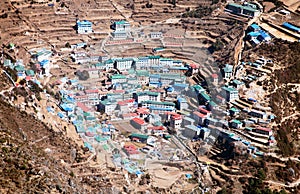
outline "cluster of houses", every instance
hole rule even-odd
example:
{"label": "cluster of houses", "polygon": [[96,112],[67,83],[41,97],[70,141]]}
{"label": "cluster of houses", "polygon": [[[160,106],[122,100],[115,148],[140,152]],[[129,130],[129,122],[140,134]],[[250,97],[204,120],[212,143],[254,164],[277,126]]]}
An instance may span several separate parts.
{"label": "cluster of houses", "polygon": [[[93,150],[93,142],[103,143],[108,150],[113,148],[107,145],[109,140],[113,140],[116,128],[107,121],[120,120],[127,122],[140,132],[129,137],[133,141],[145,142],[153,147],[153,136],[169,137],[170,131],[174,131],[182,137],[193,140],[214,138],[212,134],[217,134],[216,130],[232,134],[229,129],[241,130],[254,137],[265,138],[270,146],[275,142],[272,130],[266,127],[274,117],[271,113],[257,108],[253,104],[258,102],[254,99],[246,99],[239,97],[239,90],[245,86],[245,80],[237,79],[232,80],[234,66],[227,64],[220,70],[223,78],[231,81],[219,89],[219,96],[213,97],[200,85],[188,85],[185,74],[188,70],[193,74],[199,71],[197,64],[187,64],[179,60],[175,60],[158,56],[147,56],[134,58],[114,58],[110,59],[102,57],[103,61],[84,66],[91,79],[104,79],[100,85],[83,86],[78,79],[69,80],[64,77],[57,82],[61,98],[60,107],[62,111],[56,114],[59,118],[71,121],[80,135],[84,138],[86,147]],[[22,71],[26,76],[47,75],[50,69],[50,59],[52,52],[45,49],[31,52],[35,64],[31,73],[27,70],[23,70],[21,60],[13,64],[6,60],[4,65],[9,66],[17,70],[19,77],[23,76]],[[124,148],[128,156],[136,155],[142,150],[137,150],[134,146],[130,145]],[[247,65],[262,67],[269,61],[262,57]],[[190,108],[190,99],[199,103],[199,108]],[[214,73],[211,77],[214,82],[218,83],[219,75]],[[240,119],[239,114],[248,115],[248,119]],[[226,117],[220,117],[219,111],[225,113]],[[99,115],[106,115],[105,119],[100,120]],[[226,104],[230,105],[231,109],[226,109]],[[85,44],[80,44],[75,47],[81,47]],[[234,138],[238,141],[243,138]],[[227,137],[232,140],[232,135]]]}
{"label": "cluster of houses", "polygon": [[[250,80],[232,79],[234,72],[234,67],[227,63],[221,70],[221,76],[228,83],[219,88],[217,96],[212,96],[202,84],[191,85],[187,83],[187,72],[196,75],[199,71],[199,64],[188,64],[180,60],[176,60],[159,56],[149,56],[118,58],[109,58],[105,55],[89,55],[84,51],[76,50],[88,46],[84,42],[70,45],[73,50],[71,56],[74,62],[83,64],[80,70],[88,73],[90,80],[94,80],[97,84],[86,86],[78,79],[72,79],[62,78],[56,82],[61,99],[59,105],[61,112],[57,112],[57,116],[73,123],[78,134],[83,138],[85,146],[95,152],[94,143],[100,144],[104,150],[113,150],[114,146],[109,142],[114,141],[117,129],[112,125],[110,121],[123,121],[139,132],[129,134],[130,140],[147,144],[147,148],[139,149],[133,144],[128,143],[122,146],[124,152],[131,158],[137,159],[140,152],[150,152],[160,158],[159,154],[155,148],[157,144],[157,137],[170,138],[169,133],[175,133],[183,138],[193,140],[203,139],[208,141],[215,139],[216,134],[222,133],[224,138],[231,142],[241,142],[248,147],[252,146],[251,142],[235,134],[235,129],[249,135],[245,138],[252,139],[257,138],[267,140],[261,144],[273,145],[275,142],[272,130],[267,127],[274,117],[269,111],[257,107],[257,99],[241,97],[239,90],[245,88],[246,81],[254,81],[256,76],[247,75]],[[51,66],[50,58],[53,52],[45,49],[31,51],[33,65],[32,69],[26,70],[21,60],[14,63],[6,59],[4,65],[16,70],[20,79],[31,77],[49,75]],[[261,11],[253,4],[238,5],[234,4],[228,4],[227,9],[235,13],[254,17]],[[130,30],[130,24],[125,21],[117,21],[112,24],[112,38],[117,39],[126,39]],[[248,29],[247,37],[256,44],[257,41],[264,42],[272,38],[256,24],[252,24]],[[91,22],[78,20],[76,26],[78,34],[93,33]],[[241,70],[246,64],[256,68],[262,67],[269,62],[265,58],[259,58],[254,63],[242,64],[237,70]],[[154,39],[163,37],[161,32],[150,32],[150,38]],[[212,82],[218,84],[220,79],[219,74],[211,74]],[[47,107],[48,112],[53,112],[52,107]],[[198,103],[192,107],[191,101]]]}
{"label": "cluster of houses", "polygon": [[[239,93],[239,89],[245,86],[244,80],[236,79],[232,80],[233,70],[233,65],[226,64],[221,70],[222,75],[225,80],[231,80],[221,88],[217,97],[213,97],[200,85],[190,85],[186,83],[186,78],[185,73],[188,71],[195,73],[197,68],[197,64],[187,64],[181,61],[163,58],[159,56],[145,56],[147,57],[129,58],[116,58],[108,59],[101,63],[89,65],[84,69],[89,73],[91,79],[102,79],[105,72],[105,78],[101,85],[87,87],[80,84],[80,81],[72,80],[71,85],[67,85],[72,92],[68,94],[68,100],[62,102],[61,108],[69,113],[66,115],[76,120],[75,128],[82,132],[90,131],[88,134],[100,135],[95,130],[95,124],[83,126],[82,122],[78,122],[78,117],[72,115],[76,111],[76,115],[81,114],[80,118],[84,120],[95,119],[95,110],[106,115],[106,119],[113,121],[124,121],[140,132],[131,135],[129,139],[151,145],[154,141],[150,138],[159,136],[167,137],[171,130],[183,137],[191,140],[204,139],[212,139],[217,130],[231,135],[225,136],[231,140],[241,141],[245,139],[233,135],[231,129],[244,132],[253,138],[263,138],[267,141],[261,144],[272,145],[275,143],[272,130],[266,127],[260,127],[260,125],[265,126],[274,118],[271,113],[255,108],[254,104],[258,102],[254,99],[245,99],[240,97]],[[135,145],[128,145],[123,147],[128,156],[136,157],[140,151]],[[189,101],[193,99],[201,105],[196,109],[191,107]],[[255,63],[265,65],[268,61],[263,58],[259,58]],[[214,82],[218,82],[219,77],[217,73],[211,77]],[[249,119],[239,119],[241,114],[248,115]],[[231,109],[226,109],[226,104],[230,105]],[[245,140],[248,146],[252,146],[250,142]],[[173,71],[174,67],[181,70]],[[61,94],[65,94],[62,89]],[[72,111],[67,111],[71,107]],[[74,101],[70,102],[71,97]]]}
{"label": "cluster of houses", "polygon": [[24,80],[29,81],[29,80],[33,81],[38,84],[39,84],[39,82],[37,78],[41,78],[45,76],[49,76],[50,74],[50,70],[52,66],[50,59],[52,55],[52,51],[51,51],[44,48],[42,49],[35,49],[31,51],[30,50],[31,58],[32,56],[31,61],[30,60],[31,65],[27,65],[23,63],[23,60],[16,60],[15,62],[11,62],[13,61],[9,59],[4,59],[4,61],[3,65],[12,69],[16,71],[17,75],[17,80],[15,81],[15,85],[18,85],[21,80]]}

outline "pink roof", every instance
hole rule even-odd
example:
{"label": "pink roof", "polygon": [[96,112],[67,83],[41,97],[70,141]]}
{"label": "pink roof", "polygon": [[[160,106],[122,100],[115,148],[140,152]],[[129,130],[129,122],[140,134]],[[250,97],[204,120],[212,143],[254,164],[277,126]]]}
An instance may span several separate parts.
{"label": "pink roof", "polygon": [[88,98],[87,97],[86,95],[79,95],[74,97],[76,99]]}
{"label": "pink roof", "polygon": [[117,103],[122,106],[126,105],[130,103],[132,103],[136,100],[132,99],[126,99],[128,100],[120,101]]}
{"label": "pink roof", "polygon": [[85,92],[86,94],[97,93],[99,92],[98,89],[94,89],[92,90],[85,90]]}
{"label": "pink roof", "polygon": [[139,108],[135,111],[139,114],[150,114],[147,108]]}
{"label": "pink roof", "polygon": [[194,111],[193,114],[201,118],[204,118],[208,116],[197,111]]}
{"label": "pink roof", "polygon": [[218,78],[218,76],[219,75],[215,74],[210,75],[213,77],[211,78]]}
{"label": "pink roof", "polygon": [[166,115],[178,115],[180,114],[176,114],[178,113],[167,111],[169,112],[165,112]]}
{"label": "pink roof", "polygon": [[101,91],[98,93],[102,95],[103,93],[103,95],[109,93],[106,91]]}
{"label": "pink roof", "polygon": [[177,114],[173,114],[171,118],[175,120],[181,120],[182,119],[181,115]]}
{"label": "pink roof", "polygon": [[221,100],[224,100],[224,98],[218,95],[215,97]]}
{"label": "pink roof", "polygon": [[190,64],[190,67],[194,69],[198,68],[200,66],[196,64]]}
{"label": "pink roof", "polygon": [[124,145],[124,148],[127,150],[137,150],[137,147],[135,145],[129,144],[131,145]]}
{"label": "pink roof", "polygon": [[113,93],[125,93],[125,90],[114,90]]}
{"label": "pink roof", "polygon": [[82,103],[81,102],[77,102],[77,106],[83,110],[85,112],[89,112],[89,108]]}
{"label": "pink roof", "polygon": [[124,113],[126,114],[122,114],[123,119],[124,118],[129,117],[136,117],[139,115],[136,113]]}
{"label": "pink roof", "polygon": [[256,130],[258,130],[270,132],[273,131],[271,129],[262,127],[257,127]]}
{"label": "pink roof", "polygon": [[198,109],[201,113],[206,114],[210,113],[211,112],[201,107],[198,107]]}
{"label": "pink roof", "polygon": [[122,101],[121,101],[117,103],[119,104],[117,105],[123,106],[127,105],[127,103]]}
{"label": "pink roof", "polygon": [[89,137],[91,137],[95,136],[95,134],[89,131],[85,132],[85,135]]}
{"label": "pink roof", "polygon": [[146,124],[144,120],[140,118],[134,118],[131,120],[140,125],[145,125]]}
{"label": "pink roof", "polygon": [[151,126],[153,127],[149,127],[146,129],[151,130],[166,130],[166,128],[162,126]]}

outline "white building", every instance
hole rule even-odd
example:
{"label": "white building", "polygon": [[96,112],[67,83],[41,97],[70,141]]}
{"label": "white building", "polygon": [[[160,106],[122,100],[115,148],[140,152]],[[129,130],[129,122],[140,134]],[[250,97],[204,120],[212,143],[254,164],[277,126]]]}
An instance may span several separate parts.
{"label": "white building", "polygon": [[134,61],[132,58],[124,58],[120,59],[117,59],[116,58],[114,67],[120,71],[125,71],[131,69]]}
{"label": "white building", "polygon": [[85,20],[83,21],[77,20],[76,26],[77,28],[77,33],[80,34],[86,34],[91,33],[93,32],[92,27],[92,22],[87,21]]}
{"label": "white building", "polygon": [[163,37],[163,33],[161,32],[150,32],[150,38],[153,39],[159,39]]}
{"label": "white building", "polygon": [[173,110],[175,110],[175,103],[169,102],[163,101],[165,102],[152,101],[148,100],[150,101],[143,101],[142,103],[142,107],[151,109],[152,108],[154,109],[155,108],[170,109],[170,111]]}
{"label": "white building", "polygon": [[193,125],[187,125],[186,127],[185,125],[185,130],[183,131],[183,135],[188,138],[191,139],[192,139],[200,135],[201,129]]}
{"label": "white building", "polygon": [[222,70],[223,77],[226,79],[230,79],[232,75],[233,71],[233,66],[228,64],[226,64],[224,68]]}
{"label": "white building", "polygon": [[128,35],[129,34],[125,31],[114,31],[116,32],[112,32],[112,36],[114,40],[122,40],[127,39]]}
{"label": "white building", "polygon": [[127,82],[127,80],[126,76],[125,76],[121,74],[116,74],[111,76],[111,80],[112,84],[119,83],[123,83]]}
{"label": "white building", "polygon": [[170,127],[175,128],[173,129],[177,129],[181,128],[182,120],[182,116],[178,114],[173,114],[170,119]]}
{"label": "white building", "polygon": [[235,100],[239,98],[238,91],[237,89],[232,87],[228,87],[224,86],[223,88],[222,86],[222,92],[223,96],[226,100],[227,101],[229,102]]}
{"label": "white building", "polygon": [[165,66],[172,67],[173,65],[173,60],[168,58],[160,58],[160,64],[161,66]]}
{"label": "white building", "polygon": [[117,21],[113,23],[112,28],[116,31],[129,31],[130,29],[130,23],[126,21],[122,20],[121,21]]}
{"label": "white building", "polygon": [[98,106],[98,111],[103,112],[101,113],[106,113],[108,115],[112,115],[117,107],[117,105],[116,101],[112,101],[105,99],[107,100],[100,101],[99,105]]}
{"label": "white building", "polygon": [[136,69],[147,69],[149,66],[149,58],[147,57],[139,57],[137,61],[136,62]]}
{"label": "white building", "polygon": [[99,78],[99,69],[91,68],[85,70],[88,72],[89,76],[89,78],[93,79],[98,78]]}
{"label": "white building", "polygon": [[149,61],[149,66],[156,66],[160,64],[160,56],[150,56],[148,57]]}
{"label": "white building", "polygon": [[188,104],[187,100],[185,98],[179,97],[177,98],[178,108],[180,110],[185,110],[183,109],[188,110],[189,105]]}
{"label": "white building", "polygon": [[106,72],[107,71],[114,68],[114,61],[110,59],[108,61],[107,59],[104,63],[106,68]]}
{"label": "white building", "polygon": [[133,94],[133,96],[137,102],[137,103],[141,103],[145,101],[154,101],[159,102],[160,100],[160,93],[156,92],[146,91],[144,92],[138,92]]}

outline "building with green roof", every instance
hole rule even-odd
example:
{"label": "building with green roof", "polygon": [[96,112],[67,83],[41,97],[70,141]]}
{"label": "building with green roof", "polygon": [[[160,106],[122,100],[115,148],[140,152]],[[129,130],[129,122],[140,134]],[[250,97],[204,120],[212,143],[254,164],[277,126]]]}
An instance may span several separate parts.
{"label": "building with green roof", "polygon": [[233,120],[232,120],[229,122],[230,126],[230,127],[238,129],[242,128],[243,123],[240,121],[236,119]]}
{"label": "building with green roof", "polygon": [[140,134],[136,133],[132,133],[129,137],[131,138],[129,139],[134,139],[134,138],[138,139],[142,142],[146,142],[149,137],[148,135]]}
{"label": "building with green roof", "polygon": [[36,74],[35,73],[33,70],[29,69],[30,70],[25,70],[26,75],[32,77]]}
{"label": "building with green roof", "polygon": [[124,20],[120,20],[122,21],[115,21],[112,26],[112,29],[116,31],[116,32],[125,31],[129,31],[130,29],[130,23]]}
{"label": "building with green roof", "polygon": [[149,71],[145,70],[144,70],[136,70],[136,76],[139,77],[148,77],[148,79],[150,74]]}
{"label": "building with green roof", "polygon": [[142,104],[142,107],[146,107],[147,108],[151,107],[162,108],[173,108],[175,107],[175,103],[171,102],[163,101],[165,102],[153,101],[147,100],[149,101],[144,101],[140,104]]}
{"label": "building with green roof", "polygon": [[231,87],[226,86],[222,87],[222,94],[223,96],[228,102],[231,101],[235,100],[239,98],[238,94],[238,90],[237,89],[232,87]]}
{"label": "building with green roof", "polygon": [[259,15],[260,13],[260,11],[254,8],[253,4],[248,4],[244,3],[244,5],[242,5],[234,3],[230,3],[226,5],[226,11],[230,12],[234,14],[241,15],[249,17],[255,17]]}
{"label": "building with green roof", "polygon": [[18,65],[13,68],[18,72],[25,72],[25,67],[21,65]]}
{"label": "building with green roof", "polygon": [[126,76],[125,76],[121,74],[114,74],[116,75],[112,75],[111,78],[112,84],[120,83],[124,83],[128,81],[127,80]]}
{"label": "building with green roof", "polygon": [[202,92],[200,93],[199,94],[199,103],[202,104],[203,104],[210,101],[211,98],[210,97],[206,92]]}
{"label": "building with green roof", "polygon": [[142,91],[144,92],[137,92],[133,94],[133,98],[139,103],[143,102],[144,101],[160,101],[160,93],[156,92],[146,91]]}

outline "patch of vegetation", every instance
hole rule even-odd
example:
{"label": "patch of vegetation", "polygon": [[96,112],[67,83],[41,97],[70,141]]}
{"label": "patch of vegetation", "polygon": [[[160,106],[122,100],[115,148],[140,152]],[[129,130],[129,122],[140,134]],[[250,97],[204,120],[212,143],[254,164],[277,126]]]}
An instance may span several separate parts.
{"label": "patch of vegetation", "polygon": [[77,71],[76,74],[78,76],[79,80],[85,80],[89,79],[89,73],[85,70],[81,71]]}
{"label": "patch of vegetation", "polygon": [[225,45],[224,44],[220,39],[217,39],[216,42],[211,45],[208,49],[210,52],[211,53],[216,52],[214,51],[218,51],[224,48]]}
{"label": "patch of vegetation", "polygon": [[213,11],[214,9],[212,7],[208,7],[200,6],[195,9],[196,10],[191,10],[181,15],[183,16],[180,17],[185,18],[189,18],[187,17],[196,18],[200,18],[210,15]]}
{"label": "patch of vegetation", "polygon": [[282,1],[278,0],[264,0],[261,2],[270,2],[274,4],[276,6],[269,11],[270,12],[271,12],[284,5]]}

